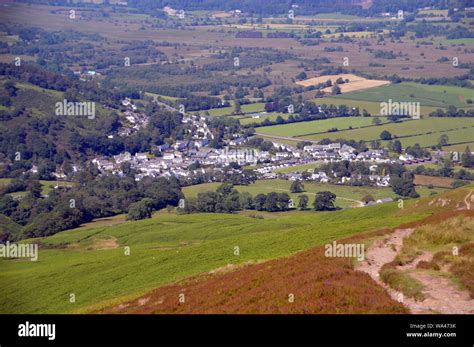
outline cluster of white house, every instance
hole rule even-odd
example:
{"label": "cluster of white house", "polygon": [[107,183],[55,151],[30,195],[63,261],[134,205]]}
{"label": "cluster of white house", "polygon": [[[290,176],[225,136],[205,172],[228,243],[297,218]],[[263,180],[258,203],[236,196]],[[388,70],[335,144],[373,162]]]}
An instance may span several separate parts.
{"label": "cluster of white house", "polygon": [[[122,101],[122,105],[127,108],[124,112],[125,117],[129,124],[121,128],[118,133],[121,136],[128,136],[139,130],[141,127],[146,127],[149,121],[149,117],[144,113],[138,111],[136,106],[133,103],[131,99],[126,98]],[[108,135],[109,138],[113,138],[113,135]]]}
{"label": "cluster of white house", "polygon": [[347,160],[369,160],[381,162],[387,162],[391,159],[386,158],[386,154],[383,149],[377,150],[370,150],[356,154],[355,155],[356,149],[350,146],[345,144],[341,145],[340,143],[332,143],[325,145],[320,145],[318,144],[306,146],[304,147],[304,151],[311,155],[314,158],[320,160],[332,160],[336,159]]}

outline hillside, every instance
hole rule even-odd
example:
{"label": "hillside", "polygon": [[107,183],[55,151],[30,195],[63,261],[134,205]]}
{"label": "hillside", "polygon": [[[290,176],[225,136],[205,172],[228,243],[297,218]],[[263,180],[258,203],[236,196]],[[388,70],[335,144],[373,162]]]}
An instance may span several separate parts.
{"label": "hillside", "polygon": [[[107,153],[113,153],[121,149],[122,144],[117,140],[106,138],[112,132],[119,126],[119,110],[106,107],[99,102],[95,102],[95,115],[93,119],[83,116],[66,116],[56,115],[56,105],[67,100],[71,101],[76,98],[82,102],[91,102],[87,95],[79,94],[78,89],[70,88],[66,92],[49,88],[43,88],[31,83],[20,80],[16,78],[1,76],[0,81],[0,86],[4,87],[8,83],[13,83],[15,90],[7,99],[10,106],[0,106],[1,118],[0,130],[3,136],[0,141],[0,151],[10,158],[15,158],[15,153],[20,152],[22,159],[31,160],[37,164],[43,162],[45,158],[54,159],[56,164],[71,158],[75,160],[88,153],[100,152]],[[52,79],[59,79],[58,75],[52,75]]]}
{"label": "hillside", "polygon": [[[474,212],[470,207],[470,199],[473,194],[472,187],[456,190],[436,198],[425,198],[404,210],[405,214],[429,210],[433,214],[424,220],[405,224],[393,229],[382,229],[376,232],[360,234],[340,241],[346,243],[363,242],[367,245],[376,244],[404,230],[416,230],[406,242],[405,248],[413,244],[412,238],[428,229],[438,233],[438,237],[431,236],[439,249],[442,243],[445,249],[454,243],[462,246],[459,260],[449,260],[456,265],[434,276],[419,269],[424,265],[419,266],[413,277],[405,277],[398,292],[388,287],[388,293],[366,276],[365,271],[349,259],[324,257],[324,247],[317,247],[290,257],[254,265],[249,265],[237,270],[230,264],[205,275],[154,290],[139,298],[101,311],[108,313],[290,313],[437,313],[466,313],[474,307],[472,292],[473,275],[469,268],[473,265],[472,248],[474,225]],[[417,278],[424,279],[418,288],[421,302],[409,298],[414,294],[409,292]],[[450,264],[444,252],[434,255],[438,262],[444,261],[445,267]],[[178,303],[178,296],[185,294],[185,303]],[[460,298],[455,301],[450,300],[451,296],[441,296],[448,293]],[[417,246],[425,249],[427,242],[420,243],[418,237]],[[368,253],[371,261],[375,260],[373,251]],[[289,295],[293,295],[294,301],[290,302]],[[412,268],[421,263],[419,259]],[[444,239],[440,235],[450,235]],[[459,280],[462,285],[454,285]],[[406,258],[403,263],[410,264]],[[399,295],[403,292],[407,298]],[[448,225],[444,220],[449,218]]]}
{"label": "hillside", "polygon": [[[348,261],[342,260],[326,262],[321,259],[321,245],[372,231],[386,232],[403,224],[422,220],[433,214],[458,213],[468,189],[462,188],[439,196],[409,201],[403,210],[394,203],[328,213],[302,212],[289,212],[274,214],[260,213],[249,216],[213,214],[179,215],[163,211],[155,214],[153,219],[135,222],[125,222],[114,219],[110,226],[103,222],[78,229],[62,232],[50,237],[33,240],[41,243],[39,261],[34,263],[22,260],[0,260],[5,275],[0,278],[0,305],[2,313],[28,312],[40,313],[90,312],[138,298],[157,287],[168,285],[218,269],[233,269],[240,266],[293,255],[294,259],[290,258],[257,265],[249,265],[241,269],[243,281],[251,281],[246,285],[230,284],[229,291],[221,291],[219,295],[233,296],[239,288],[250,295],[249,303],[259,301],[254,297],[260,290],[256,283],[271,287],[273,279],[280,283],[277,287],[282,290],[295,281],[277,281],[288,277],[286,273],[295,261],[300,264],[297,253],[307,250],[305,264],[311,267],[316,263],[325,264],[326,275],[315,273],[313,278],[316,284],[322,277],[336,278],[337,287],[341,289],[340,298],[348,298],[347,293],[354,292],[357,298],[340,306],[348,312],[403,312],[402,308],[392,301],[372,284],[367,286],[368,277],[363,274],[354,274]],[[284,307],[268,303],[262,306],[257,304],[246,307],[245,312],[258,311],[257,306],[266,311],[285,312]],[[36,282],[34,293],[17,283]],[[254,279],[246,271],[257,274],[255,270],[262,271],[258,278],[267,278],[264,283]],[[209,312],[217,309],[210,302],[203,309]],[[372,303],[365,301],[374,296],[380,297],[380,301]],[[311,292],[312,286],[309,282],[300,288]],[[76,302],[71,304],[68,298],[71,293],[76,295]],[[278,266],[281,270],[277,276],[270,271]],[[198,278],[194,285],[208,287]],[[166,292],[172,293],[176,287],[163,287]],[[447,201],[444,207],[430,201]],[[296,269],[289,271],[304,281]],[[330,304],[317,312],[329,312]],[[229,311],[236,310],[235,306],[229,301]],[[130,247],[130,256],[125,255],[125,247]],[[211,281],[221,281],[220,277],[213,277]],[[187,310],[180,307],[179,312]],[[314,302],[320,308],[320,302]]]}

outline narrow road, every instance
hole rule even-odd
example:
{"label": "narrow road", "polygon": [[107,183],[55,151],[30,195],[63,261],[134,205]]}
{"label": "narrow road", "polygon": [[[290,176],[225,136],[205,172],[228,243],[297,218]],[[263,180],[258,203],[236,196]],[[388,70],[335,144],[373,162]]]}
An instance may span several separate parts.
{"label": "narrow road", "polygon": [[177,110],[177,109],[155,99],[155,102],[159,105],[165,108],[166,110],[174,112],[179,112],[179,110]]}
{"label": "narrow road", "polygon": [[[353,199],[341,197],[337,196],[336,199],[339,199],[353,202],[358,204],[360,208],[361,207],[363,207],[366,205],[361,201],[360,201]],[[279,191],[283,191],[289,193],[289,191],[285,189],[269,187],[264,187],[267,188],[269,190]],[[301,192],[301,194],[303,194],[315,196],[317,195],[316,193],[306,192]]]}

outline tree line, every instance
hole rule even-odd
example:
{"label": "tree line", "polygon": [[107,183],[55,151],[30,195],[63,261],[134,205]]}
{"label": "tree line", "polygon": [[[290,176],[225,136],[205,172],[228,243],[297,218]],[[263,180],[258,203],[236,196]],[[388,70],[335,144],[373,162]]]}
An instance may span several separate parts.
{"label": "tree line", "polygon": [[[260,193],[254,196],[247,192],[240,192],[231,184],[225,183],[218,187],[216,191],[208,191],[198,193],[196,198],[187,198],[184,202],[184,206],[178,207],[178,212],[183,213],[232,213],[243,210],[251,210],[273,212],[280,212],[298,208],[306,211],[309,199],[307,195],[300,195],[297,202],[293,201],[290,197],[288,193],[284,193],[271,192],[267,194]],[[334,202],[337,196],[330,192],[325,191],[323,192],[318,192],[313,203],[313,209],[317,211],[328,211],[335,210]]]}

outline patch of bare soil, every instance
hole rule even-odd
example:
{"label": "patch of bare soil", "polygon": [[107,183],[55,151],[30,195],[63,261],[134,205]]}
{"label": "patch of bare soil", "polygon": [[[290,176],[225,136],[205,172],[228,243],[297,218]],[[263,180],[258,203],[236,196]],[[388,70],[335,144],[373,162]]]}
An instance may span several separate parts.
{"label": "patch of bare soil", "polygon": [[100,250],[115,249],[119,247],[119,245],[116,239],[115,238],[112,238],[108,239],[95,239],[93,244],[89,247],[88,246],[88,250]]}

